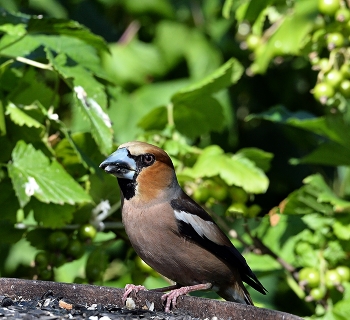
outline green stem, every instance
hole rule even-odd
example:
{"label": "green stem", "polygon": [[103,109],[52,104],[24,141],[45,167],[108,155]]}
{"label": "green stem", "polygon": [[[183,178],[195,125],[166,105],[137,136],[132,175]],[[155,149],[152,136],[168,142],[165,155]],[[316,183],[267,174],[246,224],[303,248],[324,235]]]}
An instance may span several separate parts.
{"label": "green stem", "polygon": [[170,102],[167,106],[167,112],[168,124],[170,127],[174,127],[175,123],[174,125],[173,109],[173,104],[171,103]]}

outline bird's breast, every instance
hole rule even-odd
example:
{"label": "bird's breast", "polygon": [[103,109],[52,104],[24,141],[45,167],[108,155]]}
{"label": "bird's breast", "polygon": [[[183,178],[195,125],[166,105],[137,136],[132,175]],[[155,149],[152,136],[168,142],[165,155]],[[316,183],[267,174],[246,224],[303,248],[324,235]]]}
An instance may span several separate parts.
{"label": "bird's breast", "polygon": [[175,216],[170,205],[164,204],[159,204],[148,207],[138,207],[125,200],[122,211],[123,215],[123,221],[126,232],[136,253],[148,264],[159,273],[172,280],[183,285],[191,285],[199,283],[216,282],[225,282],[232,277],[232,270],[219,259],[208,251],[185,238],[179,234]]}

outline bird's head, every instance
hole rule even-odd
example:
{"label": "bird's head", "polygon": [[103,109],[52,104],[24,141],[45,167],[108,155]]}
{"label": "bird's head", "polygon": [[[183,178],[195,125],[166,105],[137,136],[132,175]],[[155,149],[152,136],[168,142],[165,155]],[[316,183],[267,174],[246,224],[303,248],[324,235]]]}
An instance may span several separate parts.
{"label": "bird's head", "polygon": [[159,197],[161,192],[167,192],[171,193],[171,189],[178,188],[178,185],[172,161],[165,151],[153,145],[147,143],[136,141],[121,144],[118,149],[99,165],[106,172],[112,174],[117,177],[122,193],[127,200],[135,196],[143,198],[143,200],[147,200]]}

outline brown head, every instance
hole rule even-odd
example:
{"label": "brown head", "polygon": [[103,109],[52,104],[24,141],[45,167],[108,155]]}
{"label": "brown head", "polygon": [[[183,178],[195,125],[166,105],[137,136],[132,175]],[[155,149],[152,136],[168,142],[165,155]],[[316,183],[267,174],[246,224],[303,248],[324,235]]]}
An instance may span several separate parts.
{"label": "brown head", "polygon": [[160,148],[144,142],[134,141],[120,145],[118,149],[104,161],[99,166],[107,172],[116,176],[122,192],[125,199],[128,200],[136,196],[141,200],[146,202],[159,197],[161,193],[169,191],[169,196],[174,186],[179,188],[176,177],[173,164],[170,158],[166,152]]}

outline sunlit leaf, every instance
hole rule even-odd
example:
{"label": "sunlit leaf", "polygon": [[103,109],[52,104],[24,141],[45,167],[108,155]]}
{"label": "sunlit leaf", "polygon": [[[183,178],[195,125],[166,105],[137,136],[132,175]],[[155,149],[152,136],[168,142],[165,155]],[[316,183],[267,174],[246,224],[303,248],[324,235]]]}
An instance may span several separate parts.
{"label": "sunlit leaf", "polygon": [[81,186],[69,175],[66,172],[59,163],[55,160],[51,162],[41,151],[35,150],[33,146],[22,141],[19,141],[12,153],[12,162],[8,166],[10,176],[17,196],[22,207],[29,201],[31,196],[35,196],[39,200],[46,203],[66,204],[72,204],[88,202],[91,200],[89,196]]}
{"label": "sunlit leaf", "polygon": [[342,300],[337,302],[334,306],[332,310],[333,316],[337,320],[347,320],[349,316],[350,312],[350,299],[345,299],[347,300]]}
{"label": "sunlit leaf", "polygon": [[229,185],[233,185],[241,187],[247,192],[256,193],[262,193],[266,191],[269,182],[267,177],[261,169],[255,166],[253,162],[241,155],[226,155],[220,147],[213,145],[214,146],[207,147],[199,157],[193,168],[182,173],[195,177],[212,177],[218,175]]}
{"label": "sunlit leaf", "polygon": [[12,103],[8,103],[6,110],[6,115],[9,115],[12,121],[20,126],[27,125],[25,126],[39,128],[44,128],[44,126],[39,122],[35,119],[26,114],[23,110]]}
{"label": "sunlit leaf", "polygon": [[269,152],[266,152],[260,149],[256,148],[244,148],[239,150],[238,150],[236,154],[241,155],[247,158],[253,162],[254,162],[257,167],[261,168],[265,172],[269,170],[271,165],[272,157],[273,159],[273,154]]}
{"label": "sunlit leaf", "polygon": [[94,138],[102,153],[107,154],[112,151],[112,125],[109,116],[105,113],[101,107],[93,98],[89,98],[83,87],[78,86],[74,88],[78,102],[79,107],[80,106],[82,111],[84,115],[90,122],[92,135]]}
{"label": "sunlit leaf", "polygon": [[[265,73],[271,59],[275,56],[286,54],[293,54],[298,55],[304,44],[305,39],[307,35],[312,29],[314,24],[314,20],[318,13],[317,4],[314,0],[305,0],[303,1],[299,1],[295,3],[294,10],[290,10],[288,14],[284,16],[276,25],[276,30],[268,40],[267,42],[260,46],[256,52],[255,51],[256,57],[252,67],[253,72],[258,73]],[[251,13],[251,19],[255,19],[259,12],[255,11],[256,5],[251,5],[247,10],[246,14]],[[265,1],[258,1],[262,7],[268,3]],[[253,9],[249,11],[250,7]]]}

